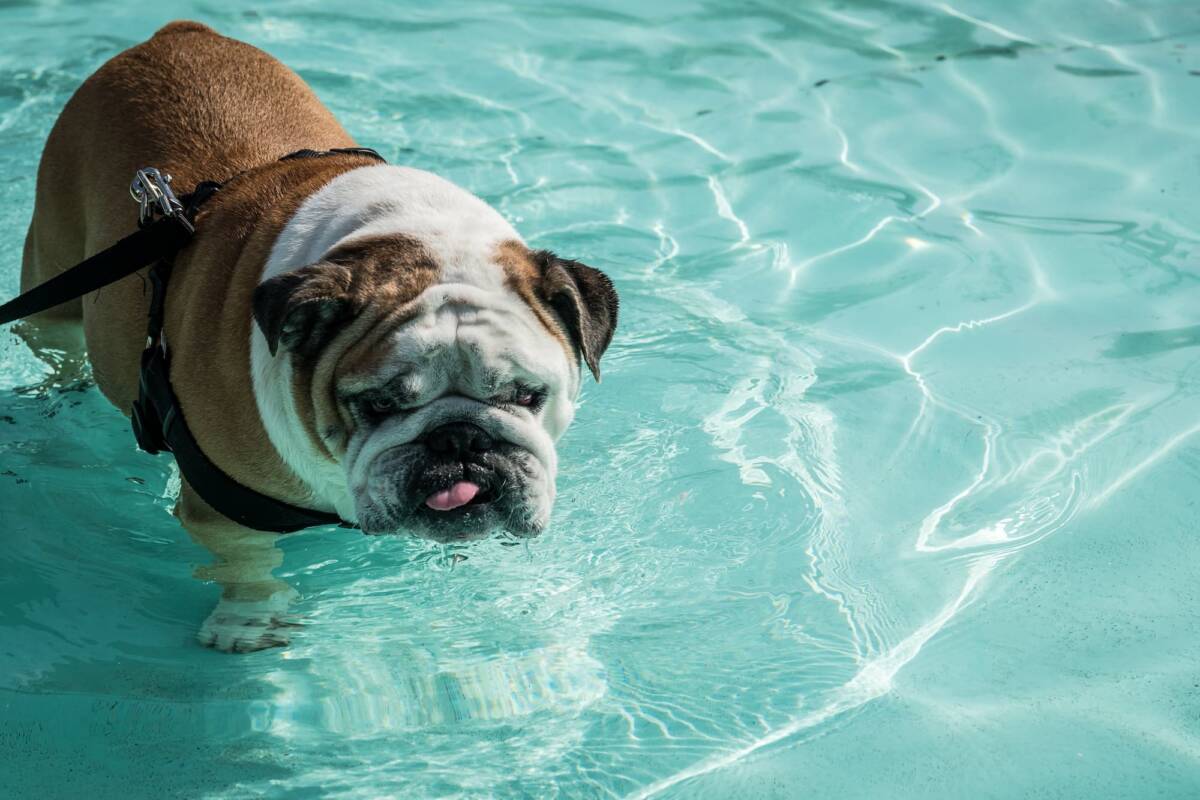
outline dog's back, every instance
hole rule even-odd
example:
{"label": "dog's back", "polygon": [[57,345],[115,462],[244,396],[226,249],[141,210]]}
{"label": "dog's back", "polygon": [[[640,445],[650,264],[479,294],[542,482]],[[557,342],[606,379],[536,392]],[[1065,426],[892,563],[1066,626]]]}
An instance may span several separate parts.
{"label": "dog's back", "polygon": [[[353,140],[298,76],[272,57],[252,46],[221,36],[203,24],[185,21],[169,23],[149,40],[114,57],[83,83],[66,105],[50,134],[39,166],[34,214],[25,244],[21,285],[23,291],[48,279],[134,231],[137,213],[127,187],[136,169],[151,165],[171,173],[178,192],[188,191],[198,180],[221,180],[303,148],[319,149],[352,146]],[[125,398],[136,383],[137,360],[144,343],[148,300],[141,277],[132,276],[80,301],[66,304],[45,316],[82,320],[96,378],[109,398]]]}

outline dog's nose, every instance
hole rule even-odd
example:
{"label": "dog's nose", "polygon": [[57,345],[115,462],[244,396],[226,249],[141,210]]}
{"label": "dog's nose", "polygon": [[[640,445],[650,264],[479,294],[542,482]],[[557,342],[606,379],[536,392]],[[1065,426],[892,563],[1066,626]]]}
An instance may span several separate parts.
{"label": "dog's nose", "polygon": [[493,448],[494,442],[487,432],[474,424],[463,422],[453,422],[441,426],[428,433],[424,438],[426,446],[432,453],[453,458],[457,458],[474,453],[482,453]]}

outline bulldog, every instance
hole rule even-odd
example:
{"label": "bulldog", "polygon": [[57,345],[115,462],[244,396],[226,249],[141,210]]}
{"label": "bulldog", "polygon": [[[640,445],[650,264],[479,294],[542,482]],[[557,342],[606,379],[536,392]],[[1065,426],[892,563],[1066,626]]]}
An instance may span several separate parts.
{"label": "bulldog", "polygon": [[[170,380],[187,423],[203,451],[224,473],[258,493],[299,507],[332,513],[368,534],[406,534],[442,542],[485,537],[498,529],[532,537],[547,527],[555,495],[556,442],[572,420],[584,365],[594,375],[617,326],[618,296],[603,272],[544,250],[531,250],[503,217],[471,193],[429,172],[385,164],[356,152],[280,161],[293,151],[355,147],[355,142],[298,76],[266,53],[193,22],[175,22],[101,66],[71,97],[49,136],[39,168],[34,213],[24,248],[22,290],[41,283],[134,231],[137,216],[126,192],[134,170],[153,165],[171,174],[178,188],[211,178],[228,182],[197,214],[195,237],[176,257],[166,296],[164,338],[170,354]],[[245,528],[216,512],[184,478],[175,511],[184,528],[215,556],[197,575],[220,583],[219,604],[200,629],[200,642],[222,650],[247,651],[287,644],[289,587],[270,573],[282,560],[275,535]],[[150,292],[137,274],[39,316],[38,326],[81,326],[95,381],[108,400],[127,414],[138,394],[139,360],[145,344]]]}

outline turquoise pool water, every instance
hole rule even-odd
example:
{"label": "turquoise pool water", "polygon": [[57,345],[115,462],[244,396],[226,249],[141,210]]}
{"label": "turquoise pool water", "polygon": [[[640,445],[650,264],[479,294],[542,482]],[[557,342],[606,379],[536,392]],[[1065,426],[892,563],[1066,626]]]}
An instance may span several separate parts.
{"label": "turquoise pool water", "polygon": [[298,588],[304,627],[290,648],[233,658],[200,648],[192,637],[218,594],[191,574],[207,557],[172,520],[170,462],[136,453],[124,420],[88,387],[31,390],[47,373],[9,329],[0,330],[0,790],[7,797],[502,797],[727,798],[1194,797],[1200,795],[1200,504],[1200,201],[1200,9],[1193,3],[953,3],[356,4],[182,4],[168,12],[136,3],[3,3],[0,18],[0,297],[14,294],[40,148],[60,107],[89,71],[173,17],[195,17],[271,51],[301,73],[358,138],[398,162],[436,170],[494,203],[531,240],[606,268],[623,293],[622,329],[563,446],[560,497],[551,531],[525,548],[490,542],[446,548],[331,529],[286,537],[283,576]]}

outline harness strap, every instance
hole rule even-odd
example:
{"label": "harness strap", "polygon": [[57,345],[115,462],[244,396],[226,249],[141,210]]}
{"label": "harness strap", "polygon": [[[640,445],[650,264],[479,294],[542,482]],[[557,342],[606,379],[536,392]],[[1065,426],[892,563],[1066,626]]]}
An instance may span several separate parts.
{"label": "harness strap", "polygon": [[[153,264],[148,276],[153,289],[148,320],[148,344],[142,354],[138,396],[131,411],[132,427],[140,449],[154,455],[165,450],[173,452],[182,476],[201,498],[222,515],[246,527],[263,531],[285,533],[315,526],[337,524],[352,528],[337,515],[291,505],[250,489],[221,470],[204,453],[186,423],[170,380],[169,358],[163,336],[166,292],[175,254],[187,244],[194,232],[193,221],[200,206],[221,190],[222,183],[202,181],[191,194],[176,198],[170,189],[170,177],[151,167],[138,170],[130,191],[140,205],[138,231],[0,307],[0,325],[36,314],[97,290]],[[323,151],[301,150],[281,157],[281,161],[341,154],[366,156],[387,163],[375,150],[355,147]]]}
{"label": "harness strap", "polygon": [[[225,473],[206,456],[188,427],[170,382],[169,363],[164,347],[160,343],[146,349],[142,354],[139,393],[131,414],[134,431],[140,448],[152,454],[168,449],[173,454],[181,474],[201,499],[224,516],[248,528],[275,533],[288,533],[315,526],[332,525],[349,526],[337,515],[291,505],[250,489]],[[166,286],[159,280],[158,286]]]}

